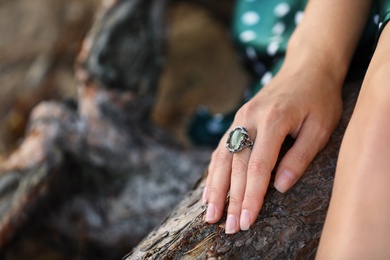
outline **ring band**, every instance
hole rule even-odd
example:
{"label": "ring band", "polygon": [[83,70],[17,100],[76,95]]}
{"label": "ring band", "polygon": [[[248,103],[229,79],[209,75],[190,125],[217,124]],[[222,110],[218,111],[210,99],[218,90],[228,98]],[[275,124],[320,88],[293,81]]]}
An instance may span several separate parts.
{"label": "ring band", "polygon": [[240,151],[244,148],[247,147],[252,148],[253,146],[253,141],[250,140],[248,132],[246,128],[241,126],[237,126],[237,127],[230,131],[228,135],[228,137],[226,141],[226,148],[232,153],[236,153]]}

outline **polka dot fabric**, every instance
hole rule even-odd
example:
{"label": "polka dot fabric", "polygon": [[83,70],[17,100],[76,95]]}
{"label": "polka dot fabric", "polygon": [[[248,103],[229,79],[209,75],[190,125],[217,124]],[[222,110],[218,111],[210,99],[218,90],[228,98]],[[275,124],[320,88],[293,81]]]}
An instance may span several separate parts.
{"label": "polka dot fabric", "polygon": [[390,20],[390,0],[379,0],[379,15],[378,20],[379,20],[378,24],[379,32],[383,29],[385,24]]}
{"label": "polka dot fabric", "polygon": [[[239,47],[250,62],[253,71],[259,78],[252,88],[252,93],[256,93],[259,90],[272,79],[282,65],[288,42],[293,32],[304,16],[304,10],[308,0],[237,0],[233,25],[233,36]],[[368,38],[372,40],[390,18],[390,0],[379,0],[374,3],[372,14],[372,18],[368,23],[364,34],[363,41]]]}
{"label": "polka dot fabric", "polygon": [[257,0],[242,0],[237,2],[233,30],[234,34],[237,38],[237,40],[247,47],[251,47],[255,48],[259,55],[273,57],[280,54],[284,54],[286,49],[288,40],[296,26],[296,23],[300,21],[302,16],[306,1],[295,1]]}
{"label": "polka dot fabric", "polygon": [[297,24],[300,22],[303,16],[303,11],[307,2],[306,0],[295,1],[291,0],[280,1],[274,0],[238,0],[236,6],[233,27],[233,33],[235,40],[242,49],[246,56],[250,61],[252,69],[259,79],[255,83],[251,92],[255,93],[271,80],[282,64],[286,50],[288,41]]}

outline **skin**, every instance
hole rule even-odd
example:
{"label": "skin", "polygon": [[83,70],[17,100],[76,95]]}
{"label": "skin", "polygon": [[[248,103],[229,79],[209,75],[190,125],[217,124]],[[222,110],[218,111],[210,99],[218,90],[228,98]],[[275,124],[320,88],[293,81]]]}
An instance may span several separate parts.
{"label": "skin", "polygon": [[352,56],[368,16],[371,0],[325,0],[310,0],[306,9],[304,18],[290,39],[284,64],[275,78],[237,112],[232,128],[239,125],[247,128],[254,145],[253,150],[246,148],[233,155],[225,147],[226,134],[212,156],[203,197],[208,206],[205,222],[216,223],[222,217],[227,193],[230,192],[230,198],[225,232],[231,234],[248,229],[254,222],[262,206],[264,197],[269,184],[271,172],[275,165],[282,143],[288,134],[297,140],[284,157],[277,168],[274,186],[281,192],[287,191],[300,177],[318,152],[323,148],[340,119],[342,107],[341,88]]}
{"label": "skin", "polygon": [[388,185],[390,181],[390,137],[389,133],[390,125],[390,89],[389,85],[390,79],[390,27],[388,24],[383,30],[375,52],[364,80],[356,107],[344,137],[340,151],[333,193],[317,256],[317,259],[390,259],[390,249],[388,245],[388,235],[390,231],[390,205],[389,201],[390,191]]}

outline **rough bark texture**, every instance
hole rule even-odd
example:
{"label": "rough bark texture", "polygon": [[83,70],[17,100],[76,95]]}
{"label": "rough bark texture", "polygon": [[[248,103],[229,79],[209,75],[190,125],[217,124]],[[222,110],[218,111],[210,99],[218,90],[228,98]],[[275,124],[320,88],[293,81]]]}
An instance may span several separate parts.
{"label": "rough bark texture", "polygon": [[213,225],[204,223],[205,206],[201,199],[204,184],[204,180],[200,181],[177,207],[170,216],[127,256],[126,259],[313,259],[315,255],[329,202],[340,143],[354,106],[358,91],[355,84],[346,88],[345,106],[342,120],[326,147],[322,150],[311,164],[304,175],[292,189],[283,195],[270,186],[264,201],[264,205],[255,223],[249,231],[241,232],[234,235],[225,235],[224,228],[225,215],[219,223]]}

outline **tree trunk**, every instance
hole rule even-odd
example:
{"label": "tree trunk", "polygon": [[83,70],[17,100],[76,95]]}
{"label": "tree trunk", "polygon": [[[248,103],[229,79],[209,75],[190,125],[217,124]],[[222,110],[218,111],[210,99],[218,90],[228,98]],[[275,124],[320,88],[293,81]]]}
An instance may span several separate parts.
{"label": "tree trunk", "polygon": [[341,140],[355,104],[359,88],[357,84],[352,84],[345,89],[344,110],[341,121],[326,147],[320,152],[301,178],[289,192],[282,194],[270,186],[265,198],[263,207],[256,221],[248,231],[242,231],[233,235],[226,235],[224,231],[224,224],[227,212],[218,224],[208,224],[204,222],[204,215],[207,207],[201,200],[204,183],[204,177],[175,209],[168,218],[145,239],[128,255],[125,259],[314,259],[329,202],[332,188],[337,158]]}

